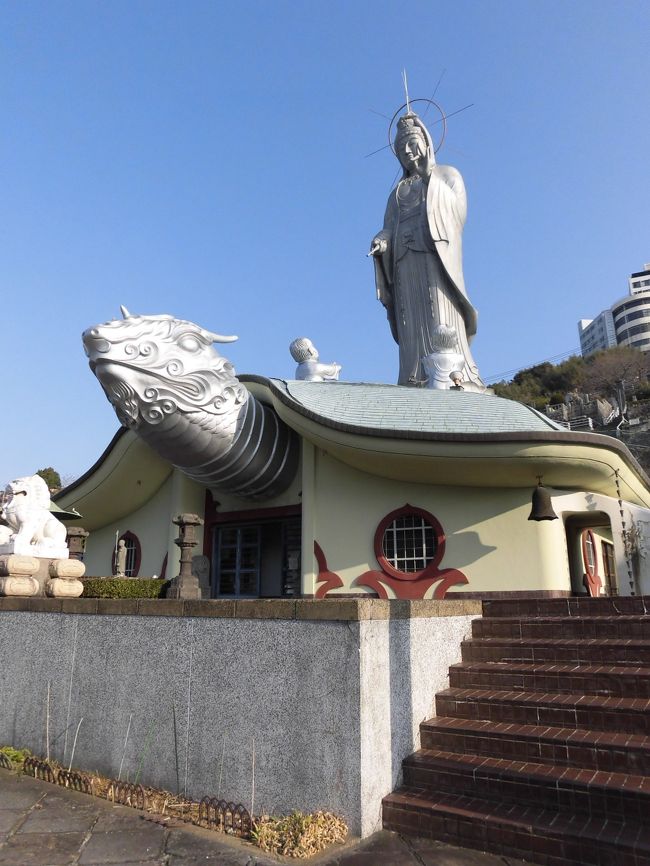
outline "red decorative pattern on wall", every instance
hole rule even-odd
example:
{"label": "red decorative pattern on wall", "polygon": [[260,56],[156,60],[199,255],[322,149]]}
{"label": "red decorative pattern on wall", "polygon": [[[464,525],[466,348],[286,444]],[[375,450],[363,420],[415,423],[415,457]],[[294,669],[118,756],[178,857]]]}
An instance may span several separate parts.
{"label": "red decorative pattern on wall", "polygon": [[[445,554],[446,540],[443,528],[437,519],[430,513],[407,503],[402,507],[386,515],[377,528],[374,539],[374,552],[381,570],[368,570],[354,580],[354,585],[371,587],[383,600],[389,597],[386,587],[390,588],[397,598],[411,600],[422,599],[433,584],[439,582],[433,594],[433,599],[443,599],[451,586],[468,584],[468,578],[458,569],[439,569],[440,564]],[[384,555],[384,536],[389,526],[399,517],[417,516],[431,527],[435,535],[435,549],[434,556],[422,570],[410,572],[400,571]]]}
{"label": "red decorative pattern on wall", "polygon": [[321,599],[325,597],[330,590],[342,587],[344,584],[339,575],[328,570],[327,562],[323,551],[317,541],[314,541],[314,553],[318,567],[317,583],[322,583],[316,591],[315,598]]}

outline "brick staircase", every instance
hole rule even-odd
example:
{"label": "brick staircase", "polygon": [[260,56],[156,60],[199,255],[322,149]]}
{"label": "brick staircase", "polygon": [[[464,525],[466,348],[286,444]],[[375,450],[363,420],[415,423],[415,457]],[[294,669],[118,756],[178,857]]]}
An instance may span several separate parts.
{"label": "brick staircase", "polygon": [[462,663],[450,667],[450,688],[436,695],[436,717],[421,724],[421,749],[403,761],[403,786],[383,800],[384,827],[404,834],[422,836],[552,866],[650,866],[650,597],[501,600],[483,602],[483,617],[473,622],[473,637],[462,644]]}

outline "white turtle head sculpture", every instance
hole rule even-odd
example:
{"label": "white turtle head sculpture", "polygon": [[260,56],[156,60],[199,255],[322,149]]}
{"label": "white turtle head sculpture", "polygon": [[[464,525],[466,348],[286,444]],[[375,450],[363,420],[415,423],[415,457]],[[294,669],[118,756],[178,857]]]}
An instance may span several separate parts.
{"label": "white turtle head sculpture", "polygon": [[231,491],[254,499],[267,498],[287,487],[296,471],[298,450],[296,437],[271,409],[255,400],[237,378],[232,364],[217,351],[213,344],[232,342],[238,337],[218,335],[189,321],[166,315],[132,315],[122,306],[123,318],[90,327],[81,335],[90,366],[123,425],[136,431],[151,447],[190,477],[215,490]]}
{"label": "white turtle head sculpture", "polygon": [[234,342],[237,336],[221,336],[188,321],[177,319],[169,315],[131,315],[125,307],[121,307],[123,317],[87,329],[81,336],[91,369],[100,382],[124,427],[138,428],[142,425],[156,425],[179,409],[190,412],[200,410],[210,414],[223,414],[231,403],[245,401],[245,390],[236,378],[234,368],[214,347],[215,342]]}

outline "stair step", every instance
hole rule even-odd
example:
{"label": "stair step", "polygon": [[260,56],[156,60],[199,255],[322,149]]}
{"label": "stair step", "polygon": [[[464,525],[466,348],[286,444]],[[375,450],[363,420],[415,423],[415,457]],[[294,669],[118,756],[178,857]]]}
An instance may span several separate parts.
{"label": "stair step", "polygon": [[610,665],[627,665],[650,666],[650,639],[641,639],[563,638],[529,638],[523,639],[492,637],[464,640],[461,645],[463,661],[471,662],[486,661],[571,662],[587,664],[593,663],[594,659],[603,664]]}
{"label": "stair step", "polygon": [[403,761],[404,784],[409,787],[438,792],[452,793],[517,804],[529,804],[543,808],[622,820],[642,821],[650,815],[650,777],[620,773],[611,773],[582,768],[508,760],[485,756],[421,749]]}
{"label": "stair step", "polygon": [[566,616],[593,617],[619,615],[650,614],[650,596],[604,597],[592,598],[585,595],[576,597],[523,599],[499,599],[483,601],[483,618],[502,617],[549,617]]}
{"label": "stair step", "polygon": [[526,691],[612,695],[620,697],[650,698],[650,667],[566,664],[558,663],[537,663],[472,662],[452,665],[449,670],[450,686],[456,688],[508,689]]}
{"label": "stair step", "polygon": [[489,637],[514,638],[518,639],[529,638],[588,638],[605,639],[610,638],[633,639],[650,639],[650,615],[608,615],[589,617],[565,616],[520,618],[500,617],[475,619],[472,623],[472,636],[478,638]]}
{"label": "stair step", "polygon": [[555,866],[650,866],[650,831],[636,822],[599,819],[548,810],[535,806],[505,804],[473,797],[438,794],[403,786],[383,800],[383,820],[385,829],[439,840],[480,850],[487,850],[505,857],[515,857]]}
{"label": "stair step", "polygon": [[450,688],[436,694],[436,713],[440,716],[534,725],[577,728],[584,730],[626,732],[650,736],[650,700],[643,698],[624,698],[600,695],[552,694],[541,692],[523,692],[509,689],[503,690],[466,689]]}
{"label": "stair step", "polygon": [[436,717],[420,724],[422,748],[465,754],[475,754],[506,759],[577,766],[601,771],[650,775],[650,737],[626,733],[616,733],[532,725],[517,725],[509,723],[442,717]]}

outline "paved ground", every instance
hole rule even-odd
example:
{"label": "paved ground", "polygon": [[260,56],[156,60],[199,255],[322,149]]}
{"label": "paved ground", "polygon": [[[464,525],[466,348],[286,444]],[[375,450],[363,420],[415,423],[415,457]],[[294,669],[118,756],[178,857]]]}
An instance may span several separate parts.
{"label": "paved ground", "polygon": [[405,839],[392,833],[380,833],[361,843],[352,843],[307,861],[281,860],[264,855],[251,845],[216,833],[185,825],[170,827],[153,822],[137,811],[0,769],[0,866],[131,866],[198,866],[203,863],[224,866],[274,866],[307,862],[312,866],[523,866],[521,862],[423,840]]}

